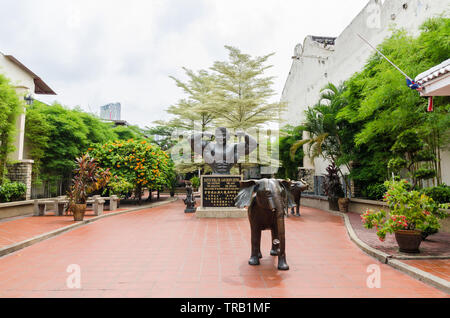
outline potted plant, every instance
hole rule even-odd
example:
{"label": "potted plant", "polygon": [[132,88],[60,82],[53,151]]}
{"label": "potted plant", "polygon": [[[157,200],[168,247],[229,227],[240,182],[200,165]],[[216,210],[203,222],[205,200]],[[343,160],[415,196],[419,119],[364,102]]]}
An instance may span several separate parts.
{"label": "potted plant", "polygon": [[76,168],[74,171],[75,176],[72,181],[72,184],[68,192],[69,202],[69,211],[73,213],[74,221],[83,221],[87,203],[87,196],[91,193],[104,187],[108,183],[110,176],[109,169],[105,170],[101,169],[94,158],[91,158],[87,153],[81,157],[76,159]]}
{"label": "potted plant", "polygon": [[339,211],[338,199],[344,197],[344,194],[338,173],[338,169],[334,163],[327,167],[327,173],[325,177],[324,187],[325,193],[328,197],[329,205],[329,209],[335,211]]}
{"label": "potted plant", "polygon": [[399,181],[388,181],[384,184],[388,190],[385,195],[383,200],[387,202],[390,210],[389,214],[383,210],[376,212],[368,209],[361,217],[364,227],[369,229],[376,228],[379,239],[383,242],[387,233],[394,234],[401,252],[410,253],[418,253],[424,234],[429,234],[436,233],[440,226],[439,220],[448,216],[443,209],[449,208],[447,204],[438,204],[431,198],[415,190],[409,191],[410,186],[407,180]]}

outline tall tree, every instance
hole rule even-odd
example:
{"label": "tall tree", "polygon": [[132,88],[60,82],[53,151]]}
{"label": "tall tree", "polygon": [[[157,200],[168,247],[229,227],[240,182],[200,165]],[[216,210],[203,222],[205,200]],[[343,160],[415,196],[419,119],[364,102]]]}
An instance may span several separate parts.
{"label": "tall tree", "polygon": [[269,102],[270,98],[276,94],[271,87],[273,83],[273,77],[268,76],[264,76],[264,72],[273,66],[265,64],[274,53],[259,57],[253,57],[243,53],[237,48],[229,46],[225,46],[229,54],[229,61],[216,61],[211,69],[217,74],[214,79],[215,84],[213,97],[213,103],[206,104],[206,110],[214,115],[218,124],[229,128],[240,129],[246,129],[270,122],[276,121],[280,116],[280,112],[286,109],[286,104],[277,102]]}
{"label": "tall tree", "polygon": [[176,118],[170,122],[172,126],[189,130],[193,129],[194,125],[198,125],[201,130],[205,131],[212,123],[214,119],[214,113],[210,111],[213,91],[215,83],[214,82],[214,77],[205,70],[201,70],[196,73],[193,71],[186,68],[183,68],[188,77],[188,81],[184,82],[172,76],[170,76],[176,83],[183,90],[187,97],[178,101],[177,104],[170,106],[167,110],[168,113],[176,116]]}

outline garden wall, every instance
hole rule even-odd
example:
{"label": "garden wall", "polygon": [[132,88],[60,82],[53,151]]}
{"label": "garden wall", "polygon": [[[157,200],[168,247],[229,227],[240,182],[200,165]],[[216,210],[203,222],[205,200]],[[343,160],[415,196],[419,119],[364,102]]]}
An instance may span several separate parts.
{"label": "garden wall", "polygon": [[[386,202],[353,198],[350,200],[349,211],[360,214],[364,213],[367,209],[371,209],[377,211],[381,209],[389,210]],[[328,209],[328,202],[327,197],[310,195],[304,194],[306,195],[302,195],[301,204],[303,206],[315,208],[327,211]],[[450,233],[450,217],[446,219],[441,221],[441,232]],[[450,209],[446,211],[450,215]]]}
{"label": "garden wall", "polygon": [[34,208],[34,201],[32,200],[28,200],[26,201],[21,201],[5,203],[1,203],[0,206],[0,220],[3,219],[13,217],[29,215],[33,214]]}

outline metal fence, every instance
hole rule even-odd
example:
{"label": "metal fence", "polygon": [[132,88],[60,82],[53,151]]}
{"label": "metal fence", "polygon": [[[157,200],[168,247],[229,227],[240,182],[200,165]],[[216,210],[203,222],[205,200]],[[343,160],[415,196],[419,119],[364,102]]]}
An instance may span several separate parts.
{"label": "metal fence", "polygon": [[[324,188],[325,181],[325,177],[323,176],[314,176],[314,191],[313,193],[309,192],[310,193],[319,196],[326,196]],[[349,195],[348,190],[346,186],[346,181],[349,185],[350,179],[346,175],[346,179],[341,178],[341,182],[342,188],[346,197],[350,196]]]}
{"label": "metal fence", "polygon": [[71,183],[71,179],[59,179],[61,180],[43,181],[36,183],[32,183],[31,192],[31,199],[49,198],[54,197],[65,195],[69,189]]}

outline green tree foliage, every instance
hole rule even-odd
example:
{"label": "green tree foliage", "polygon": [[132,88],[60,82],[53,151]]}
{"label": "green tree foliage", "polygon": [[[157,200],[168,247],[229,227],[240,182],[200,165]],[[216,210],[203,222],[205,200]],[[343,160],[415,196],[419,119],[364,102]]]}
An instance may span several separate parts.
{"label": "green tree foliage", "polygon": [[276,94],[271,87],[273,83],[273,77],[264,76],[264,72],[272,66],[265,64],[274,53],[259,57],[252,57],[231,46],[225,46],[229,54],[229,61],[216,61],[209,71],[201,70],[197,72],[184,68],[189,81],[183,82],[173,77],[178,87],[182,88],[187,97],[170,107],[167,111],[176,117],[171,122],[173,126],[192,129],[192,123],[196,122],[203,131],[212,124],[229,128],[244,129],[252,128],[262,124],[275,121],[286,107],[285,103],[272,103],[268,100]]}
{"label": "green tree foliage", "polygon": [[298,176],[298,168],[302,165],[303,161],[304,154],[302,148],[295,152],[294,158],[290,156],[292,146],[298,141],[302,139],[303,130],[302,126],[295,127],[288,125],[281,130],[279,141],[278,140],[278,145],[274,145],[275,147],[279,146],[279,158],[281,163],[281,167],[278,172],[277,175],[278,178],[297,180]]}
{"label": "green tree foliage", "polygon": [[[338,113],[337,120],[348,124],[347,133],[353,138],[346,138],[342,139],[349,161],[356,163],[351,174],[354,179],[360,181],[363,187],[369,184],[382,182],[389,177],[387,167],[390,160],[399,157],[392,148],[398,140],[398,136],[404,131],[411,130],[420,137],[422,143],[427,145],[436,160],[430,161],[433,169],[439,173],[439,153],[441,148],[449,143],[450,111],[450,99],[446,97],[435,98],[435,110],[432,114],[426,112],[427,101],[416,92],[408,88],[405,84],[405,78],[387,62],[375,53],[370,59],[362,71],[357,73],[345,83],[345,88],[343,95],[347,105]],[[400,30],[395,31],[392,36],[384,41],[379,47],[382,52],[408,74],[413,77],[440,63],[450,56],[450,49],[448,36],[450,29],[450,19],[442,18],[433,18],[424,23],[421,27],[421,34],[415,38]],[[397,161],[397,165],[402,163]]]}
{"label": "green tree foliage", "polygon": [[204,131],[211,125],[215,117],[215,113],[211,111],[212,107],[213,95],[215,84],[215,77],[207,71],[203,70],[198,71],[197,73],[186,68],[183,68],[188,78],[188,82],[184,82],[171,76],[171,77],[176,83],[178,87],[182,89],[186,95],[186,98],[182,99],[175,105],[170,106],[167,111],[168,113],[176,116],[176,118],[171,121],[171,125],[178,128],[183,128],[188,130],[192,130],[194,124],[199,125],[201,130]]}
{"label": "green tree foliage", "polygon": [[[346,178],[340,167],[344,165],[350,170],[349,157],[343,140],[348,139],[348,122],[338,120],[337,116],[342,109],[347,105],[343,94],[345,90],[344,85],[336,86],[330,83],[322,89],[320,98],[318,103],[312,107],[310,107],[305,111],[306,119],[302,127],[303,130],[309,133],[309,138],[296,141],[291,148],[291,159],[294,157],[300,147],[307,144],[308,155],[312,161],[316,158],[321,157],[332,163],[336,168],[341,177]],[[347,183],[348,190],[350,190]]]}
{"label": "green tree foliage", "polygon": [[105,139],[108,140],[113,140],[117,138],[117,139],[125,141],[131,139],[146,139],[145,135],[143,130],[137,126],[117,126],[112,129],[112,132],[117,136],[111,139]]}
{"label": "green tree foliage", "polygon": [[150,127],[146,127],[145,134],[152,138],[154,143],[158,144],[162,150],[166,151],[175,145],[177,141],[173,139],[173,133],[175,130],[175,128],[169,124],[162,121],[157,121],[155,126]]}
{"label": "green tree foliage", "polygon": [[86,151],[90,145],[97,143],[104,143],[108,141],[127,136],[140,136],[136,128],[120,127],[114,127],[109,123],[105,123],[95,116],[84,112],[78,108],[72,109],[67,108],[57,103],[50,106],[35,100],[32,105],[28,106],[26,112],[26,121],[25,136],[31,149],[30,152],[31,157],[35,162],[35,173],[42,179],[69,177],[74,167],[74,160]]}
{"label": "green tree foliage", "polygon": [[111,174],[111,180],[108,186],[111,190],[116,191],[114,194],[126,194],[131,189],[140,200],[144,188],[155,190],[162,190],[165,186],[169,187],[171,179],[173,175],[173,163],[169,157],[159,146],[151,144],[144,140],[135,140],[131,139],[127,141],[116,140],[102,145],[98,144],[87,150],[96,159],[101,167],[109,170]]}
{"label": "green tree foliage", "polygon": [[280,116],[280,112],[284,111],[287,106],[283,103],[273,103],[268,100],[276,94],[271,87],[273,83],[273,77],[264,76],[265,71],[273,66],[265,64],[274,53],[259,57],[253,57],[247,54],[243,53],[237,48],[229,46],[225,46],[229,53],[229,57],[228,61],[216,61],[211,69],[216,73],[215,80],[214,102],[209,109],[216,117],[216,122],[225,127],[245,130],[263,124],[276,121]]}
{"label": "green tree foliage", "polygon": [[4,180],[4,173],[8,154],[15,149],[12,144],[15,133],[15,124],[17,116],[22,110],[24,104],[19,97],[8,79],[0,73],[0,184],[2,184]]}

